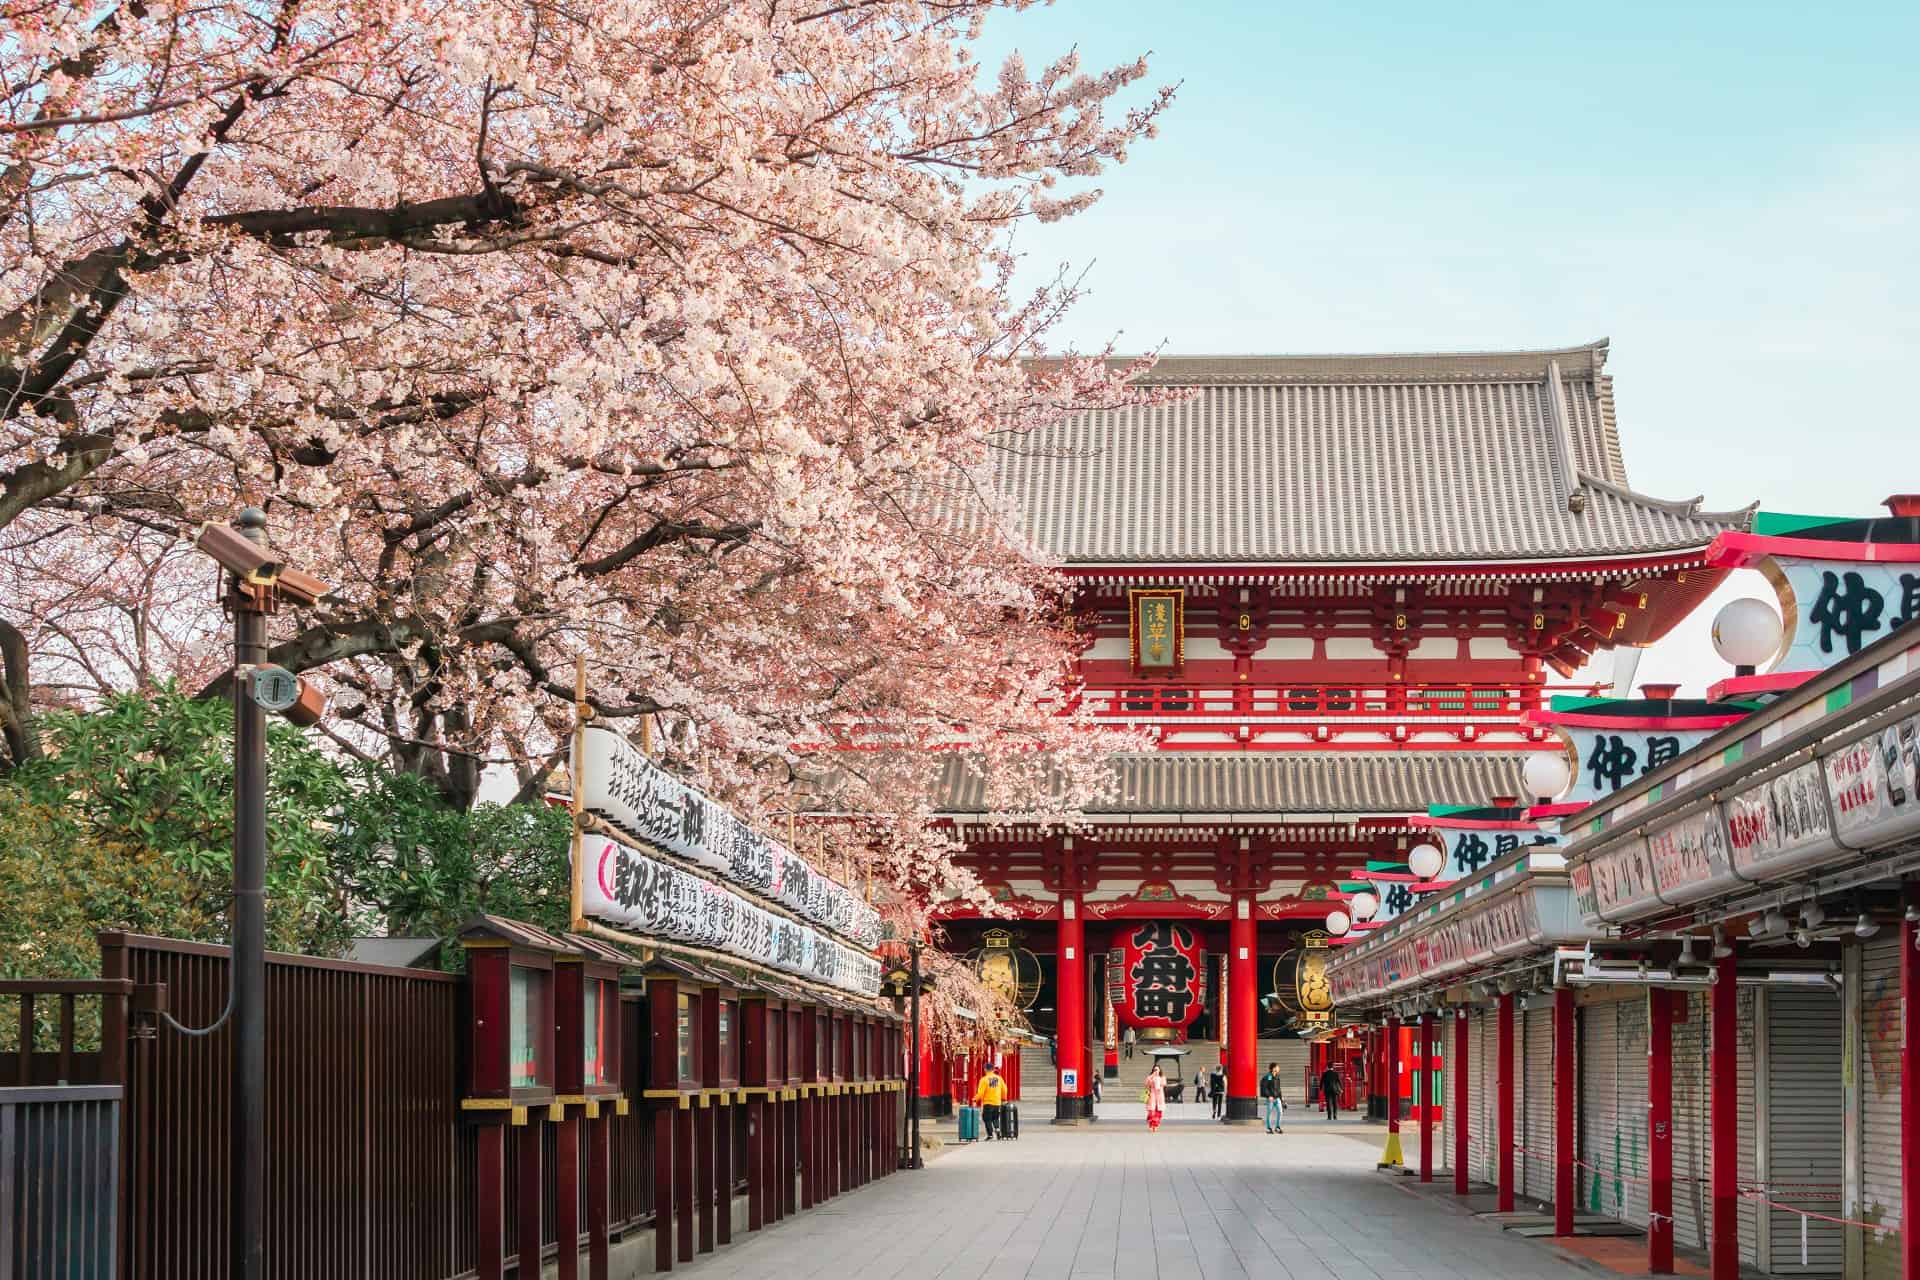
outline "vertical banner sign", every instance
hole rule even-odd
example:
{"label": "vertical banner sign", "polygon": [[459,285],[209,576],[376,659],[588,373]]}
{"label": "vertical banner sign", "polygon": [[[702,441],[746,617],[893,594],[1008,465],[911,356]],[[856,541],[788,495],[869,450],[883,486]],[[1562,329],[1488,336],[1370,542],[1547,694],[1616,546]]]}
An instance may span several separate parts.
{"label": "vertical banner sign", "polygon": [[1103,1037],[1104,1049],[1110,1053],[1118,1050],[1118,1041],[1117,1022],[1114,1004],[1109,990],[1103,1002],[1103,1023],[1104,1033]]}
{"label": "vertical banner sign", "polygon": [[1130,592],[1130,627],[1132,664],[1137,673],[1177,674],[1182,668],[1184,660],[1184,590],[1177,589],[1135,589]]}
{"label": "vertical banner sign", "polygon": [[1220,973],[1218,1014],[1215,1019],[1217,1026],[1217,1038],[1224,1060],[1228,1045],[1228,1028],[1231,1021],[1228,985],[1228,977],[1231,966],[1224,958],[1219,966]]}

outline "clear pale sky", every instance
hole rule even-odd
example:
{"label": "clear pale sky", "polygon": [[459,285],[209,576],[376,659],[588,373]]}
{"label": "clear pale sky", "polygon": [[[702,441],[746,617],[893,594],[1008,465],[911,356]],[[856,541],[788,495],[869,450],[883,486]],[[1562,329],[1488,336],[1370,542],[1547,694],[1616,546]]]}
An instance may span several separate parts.
{"label": "clear pale sky", "polygon": [[[1601,8],[1510,4],[1275,4],[1059,0],[1050,7],[998,19],[983,46],[990,63],[1017,47],[1032,69],[1074,45],[1089,68],[1150,54],[1151,83],[1181,82],[1159,136],[1099,180],[1106,198],[1076,219],[1022,230],[1020,244],[1034,282],[1064,263],[1086,268],[1091,295],[1062,331],[1073,344],[1182,352],[1428,351],[1561,346],[1609,336],[1629,479],[1650,495],[1808,513],[1873,514],[1888,493],[1920,489],[1911,385],[1920,369],[1920,88],[1920,4],[1612,4]],[[1640,679],[1685,679],[1691,692],[1724,672],[1704,640],[1714,602],[1641,662]],[[1754,576],[1721,596],[1770,592]]]}

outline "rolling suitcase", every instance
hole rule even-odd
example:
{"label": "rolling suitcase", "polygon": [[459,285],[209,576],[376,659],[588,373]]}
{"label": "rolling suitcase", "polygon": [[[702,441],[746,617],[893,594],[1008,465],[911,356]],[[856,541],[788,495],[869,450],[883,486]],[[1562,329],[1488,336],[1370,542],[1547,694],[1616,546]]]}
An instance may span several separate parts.
{"label": "rolling suitcase", "polygon": [[1009,1103],[1003,1106],[1001,1114],[1002,1137],[1016,1140],[1019,1136],[1019,1113],[1016,1105]]}
{"label": "rolling suitcase", "polygon": [[960,1107],[958,1115],[958,1140],[963,1143],[978,1140],[980,1136],[980,1110],[976,1107],[968,1105]]}

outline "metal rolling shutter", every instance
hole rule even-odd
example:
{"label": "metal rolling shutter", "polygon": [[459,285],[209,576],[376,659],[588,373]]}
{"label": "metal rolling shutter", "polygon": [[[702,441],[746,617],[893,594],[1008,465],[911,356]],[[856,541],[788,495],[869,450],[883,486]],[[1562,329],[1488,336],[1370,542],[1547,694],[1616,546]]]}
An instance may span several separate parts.
{"label": "metal rolling shutter", "polygon": [[1491,1010],[1482,1010],[1475,1017],[1476,1026],[1472,1034],[1474,1063],[1469,1126],[1470,1160],[1470,1177],[1479,1183],[1492,1184],[1497,1180],[1495,1150],[1495,1082],[1497,1074],[1497,1014]]}
{"label": "metal rolling shutter", "polygon": [[1675,1241],[1682,1247],[1705,1249],[1709,1238],[1710,1204],[1707,1194],[1708,1159],[1707,1054],[1709,1008],[1702,992],[1685,992],[1685,1017],[1673,1027],[1673,1105],[1674,1127],[1673,1153]]}
{"label": "metal rolling shutter", "polygon": [[[1831,991],[1775,987],[1767,991],[1768,1051],[1768,1167],[1764,1180],[1773,1200],[1818,1213],[1838,1215],[1842,1172],[1841,1003]],[[1800,1214],[1769,1210],[1770,1258],[1766,1270],[1773,1274],[1839,1274],[1844,1266],[1841,1229],[1834,1224],[1804,1219]],[[1802,1226],[1805,1221],[1806,1262],[1802,1263]]]}
{"label": "metal rolling shutter", "polygon": [[1576,1169],[1576,1207],[1581,1211],[1614,1215],[1617,1209],[1614,1184],[1603,1172],[1611,1169],[1621,1124],[1619,1111],[1618,1010],[1614,1004],[1590,1004],[1579,1011],[1583,1033],[1580,1059],[1582,1070],[1578,1150],[1581,1163]]}
{"label": "metal rolling shutter", "polygon": [[1525,1012],[1522,1042],[1525,1120],[1519,1134],[1526,1151],[1524,1177],[1521,1184],[1528,1199],[1550,1204],[1554,1188],[1553,1143],[1554,1135],[1554,1113],[1553,1012],[1550,995],[1534,998],[1541,1003]]}
{"label": "metal rolling shutter", "polygon": [[1620,1129],[1609,1172],[1614,1176],[1613,1196],[1617,1205],[1616,1216],[1641,1227],[1649,1222],[1648,1156],[1648,1014],[1645,996],[1617,1003],[1619,1078],[1617,1101]]}
{"label": "metal rolling shutter", "polygon": [[[1439,1135],[1440,1149],[1436,1156],[1436,1167],[1452,1171],[1454,1165],[1455,1137],[1460,1118],[1455,1102],[1455,1084],[1454,1073],[1462,1065],[1453,1061],[1454,1037],[1459,1019],[1457,1014],[1451,1014],[1439,1022],[1439,1031],[1448,1057],[1444,1077],[1445,1095],[1442,1104],[1442,1122]],[[1472,1051],[1469,1047],[1469,1070]]]}
{"label": "metal rolling shutter", "polygon": [[1881,937],[1863,945],[1861,960],[1861,1040],[1856,1058],[1861,1073],[1862,1125],[1862,1190],[1859,1220],[1880,1223],[1884,1230],[1864,1234],[1865,1280],[1903,1280],[1900,1228],[1901,1192],[1900,1137],[1902,1119],[1899,1094],[1901,1009],[1898,965],[1901,953],[1900,931],[1883,929]]}
{"label": "metal rolling shutter", "polygon": [[[1759,990],[1745,987],[1736,994],[1736,1059],[1738,1119],[1737,1181],[1742,1188],[1752,1186],[1757,1180],[1756,1152],[1757,1110],[1756,1102],[1758,1014]],[[1758,1234],[1758,1208],[1752,1202],[1742,1199],[1738,1208],[1738,1236],[1740,1256],[1743,1262],[1757,1267],[1759,1263]]]}

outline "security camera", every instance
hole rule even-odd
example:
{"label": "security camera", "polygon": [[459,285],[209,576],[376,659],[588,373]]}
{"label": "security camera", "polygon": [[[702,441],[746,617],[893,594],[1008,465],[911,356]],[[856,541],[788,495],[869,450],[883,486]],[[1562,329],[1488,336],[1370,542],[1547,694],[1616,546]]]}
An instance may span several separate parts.
{"label": "security camera", "polygon": [[256,544],[228,525],[214,521],[202,525],[195,535],[194,544],[197,549],[209,555],[230,572],[243,577],[266,574],[278,568],[278,563],[268,548]]}
{"label": "security camera", "polygon": [[281,594],[298,605],[311,607],[330,590],[328,584],[314,575],[298,569],[282,568],[277,577],[277,587]]}

